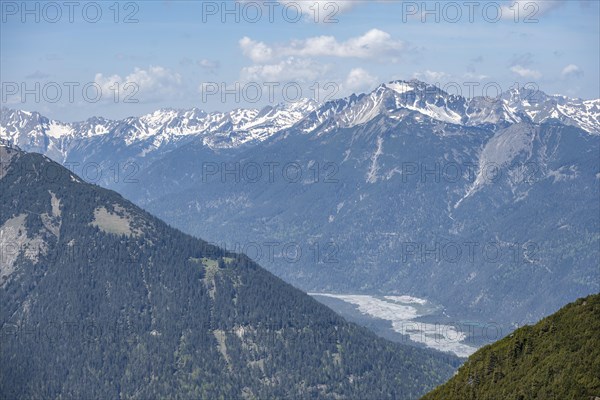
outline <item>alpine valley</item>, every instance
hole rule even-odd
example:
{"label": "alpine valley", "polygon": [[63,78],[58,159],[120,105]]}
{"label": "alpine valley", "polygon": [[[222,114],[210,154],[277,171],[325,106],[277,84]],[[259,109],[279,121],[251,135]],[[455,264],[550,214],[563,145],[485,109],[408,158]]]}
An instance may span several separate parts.
{"label": "alpine valley", "polygon": [[245,255],[231,253],[178,231],[129,202],[117,193],[84,182],[76,175],[42,155],[0,145],[0,244],[2,259],[0,266],[0,329],[3,335],[0,350],[0,399],[308,399],[416,399],[449,378],[461,360],[451,355],[386,341],[367,330],[344,320],[319,302],[258,266]]}
{"label": "alpine valley", "polygon": [[[328,302],[336,300],[340,309],[362,307],[342,300],[348,296],[413,296],[439,308],[439,323],[475,321],[511,328],[534,322],[578,298],[600,291],[600,202],[600,100],[579,100],[528,89],[512,89],[495,98],[466,98],[450,94],[430,84],[415,80],[384,83],[373,91],[319,104],[309,100],[263,108],[210,113],[200,110],[160,110],[148,115],[116,121],[95,117],[74,124],[51,120],[37,113],[2,108],[0,137],[28,152],[39,152],[58,162],[86,180],[114,190],[176,228],[235,252],[242,252],[285,281]],[[112,203],[95,205],[113,211]]]}

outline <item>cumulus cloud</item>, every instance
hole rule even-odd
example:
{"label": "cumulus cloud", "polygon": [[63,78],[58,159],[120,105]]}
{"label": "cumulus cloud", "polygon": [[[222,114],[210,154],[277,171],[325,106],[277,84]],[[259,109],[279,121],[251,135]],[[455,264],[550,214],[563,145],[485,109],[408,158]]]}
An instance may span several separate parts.
{"label": "cumulus cloud", "polygon": [[565,77],[579,77],[583,76],[583,72],[580,67],[574,64],[570,64],[563,68],[562,72],[562,76]]}
{"label": "cumulus cloud", "polygon": [[423,80],[429,83],[437,83],[450,78],[450,75],[444,72],[439,72],[427,70],[423,72],[417,72],[412,75],[416,79]]}
{"label": "cumulus cloud", "polygon": [[[282,81],[289,82],[293,81],[306,83],[326,80],[329,73],[333,71],[334,65],[322,59],[333,58],[346,59],[351,58],[385,60],[392,63],[405,48],[404,42],[393,38],[389,33],[373,28],[362,35],[350,38],[342,41],[333,36],[328,35],[311,37],[304,39],[290,40],[286,43],[270,44],[247,37],[243,37],[239,42],[242,53],[252,61],[253,65],[245,67],[241,70],[241,81],[278,82]],[[340,85],[351,86],[355,89],[361,89],[365,86],[359,86],[361,78],[370,83],[374,78],[362,69],[354,69],[345,83],[343,79],[335,78]]]}
{"label": "cumulus cloud", "polygon": [[94,82],[102,88],[103,99],[111,100],[117,87],[120,96],[130,95],[132,99],[136,99],[142,102],[152,102],[174,97],[180,93],[182,81],[181,76],[161,66],[151,66],[147,69],[144,69],[136,67],[133,72],[123,78],[117,74],[106,76],[100,72],[95,75]]}
{"label": "cumulus cloud", "polygon": [[378,78],[372,75],[364,69],[360,68],[353,68],[349,73],[345,81],[344,88],[354,92],[362,90],[368,90],[372,88],[379,82]]}
{"label": "cumulus cloud", "polygon": [[278,62],[259,65],[255,65],[243,68],[241,73],[242,81],[251,82],[249,81],[268,82],[287,82],[292,81],[307,82],[319,80],[324,75],[331,70],[331,66],[321,64],[313,60],[293,57],[289,57]]}
{"label": "cumulus cloud", "polygon": [[239,44],[243,54],[254,62],[259,63],[263,62],[267,62],[271,60],[273,56],[273,50],[264,43],[255,41],[247,37],[243,37],[239,42]]}
{"label": "cumulus cloud", "polygon": [[481,81],[486,79],[490,77],[484,74],[478,74],[474,72],[468,72],[463,75],[465,79],[480,81]]}
{"label": "cumulus cloud", "polygon": [[520,65],[515,65],[510,68],[510,71],[517,75],[521,77],[526,78],[538,79],[542,77],[542,73],[536,70],[526,68]]}
{"label": "cumulus cloud", "polygon": [[323,36],[311,38],[304,40],[292,42],[289,51],[298,55],[325,56],[364,58],[396,54],[404,48],[404,43],[399,40],[394,40],[389,33],[376,29],[372,29],[363,35],[358,37],[352,38],[344,42],[339,42],[332,36]]}
{"label": "cumulus cloud", "polygon": [[386,56],[398,56],[405,47],[404,42],[392,38],[389,33],[376,29],[372,29],[363,35],[340,42],[333,36],[319,36],[301,40],[293,40],[287,44],[271,47],[263,42],[258,42],[246,37],[242,38],[239,43],[244,55],[256,63],[270,62],[273,58],[294,56],[301,57],[308,57],[325,56],[343,58],[358,58],[362,59],[373,58],[378,58]]}

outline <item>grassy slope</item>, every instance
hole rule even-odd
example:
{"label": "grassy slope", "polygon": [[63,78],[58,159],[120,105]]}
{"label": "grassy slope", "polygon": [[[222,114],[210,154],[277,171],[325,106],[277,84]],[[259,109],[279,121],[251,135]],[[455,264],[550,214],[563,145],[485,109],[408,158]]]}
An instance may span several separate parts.
{"label": "grassy slope", "polygon": [[567,305],[556,313],[542,320],[535,325],[522,327],[504,339],[483,348],[471,356],[450,381],[424,396],[422,400],[467,400],[471,399],[484,400],[542,399],[549,400],[590,399],[600,395],[600,295],[592,295]]}

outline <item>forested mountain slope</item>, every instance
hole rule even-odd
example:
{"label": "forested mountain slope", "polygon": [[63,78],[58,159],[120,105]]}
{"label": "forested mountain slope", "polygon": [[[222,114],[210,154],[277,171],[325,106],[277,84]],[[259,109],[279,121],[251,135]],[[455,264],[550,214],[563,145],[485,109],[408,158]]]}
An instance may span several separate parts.
{"label": "forested mountain slope", "polygon": [[321,304],[267,272],[245,256],[227,252],[166,225],[116,193],[82,181],[77,176],[43,156],[0,146],[0,242],[2,253],[0,276],[0,328],[3,336],[0,351],[0,399],[30,398],[213,399],[319,398],[326,399],[415,399],[448,378],[459,364],[458,358],[388,342],[346,321]]}
{"label": "forested mountain slope", "polygon": [[498,342],[481,349],[471,356],[450,381],[425,396],[422,400],[529,400],[539,399],[549,400],[594,399],[600,397],[600,295],[592,295],[569,304],[554,314],[542,320],[533,326],[524,326]]}

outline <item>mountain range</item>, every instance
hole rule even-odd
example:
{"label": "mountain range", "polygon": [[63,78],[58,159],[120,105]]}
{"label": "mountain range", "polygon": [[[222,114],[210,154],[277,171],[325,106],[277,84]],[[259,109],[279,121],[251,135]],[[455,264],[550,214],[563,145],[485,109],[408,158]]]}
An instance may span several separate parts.
{"label": "mountain range", "polygon": [[529,89],[512,89],[494,98],[477,97],[470,99],[449,93],[426,83],[414,80],[384,83],[372,92],[318,104],[309,100],[256,110],[209,113],[199,110],[160,110],[152,114],[115,121],[95,117],[80,123],[61,123],[32,112],[2,109],[0,137],[28,151],[40,152],[81,175],[83,179],[115,190],[179,229],[234,251],[244,252],[279,277],[306,291],[348,294],[409,295],[425,299],[445,309],[443,323],[475,320],[511,328],[536,321],[574,299],[599,291],[600,216],[600,99],[580,100]]}
{"label": "mountain range", "polygon": [[257,109],[236,109],[229,112],[208,112],[195,108],[187,110],[162,109],[140,117],[131,117],[117,121],[94,116],[84,122],[66,123],[49,119],[38,113],[2,108],[0,136],[15,145],[51,155],[55,158],[68,158],[70,152],[82,142],[100,137],[109,137],[127,146],[143,145],[146,153],[166,148],[190,137],[212,149],[232,148],[263,141],[277,133],[299,123],[304,132],[325,132],[334,128],[347,128],[365,123],[382,114],[398,119],[413,111],[433,120],[465,126],[502,125],[524,122],[542,123],[555,120],[567,125],[576,126],[592,134],[600,134],[600,99],[584,100],[557,95],[547,95],[541,91],[528,88],[512,89],[496,97],[475,97],[470,99],[450,94],[435,86],[416,80],[396,81],[381,85],[372,92],[329,101],[321,104],[309,99]]}

